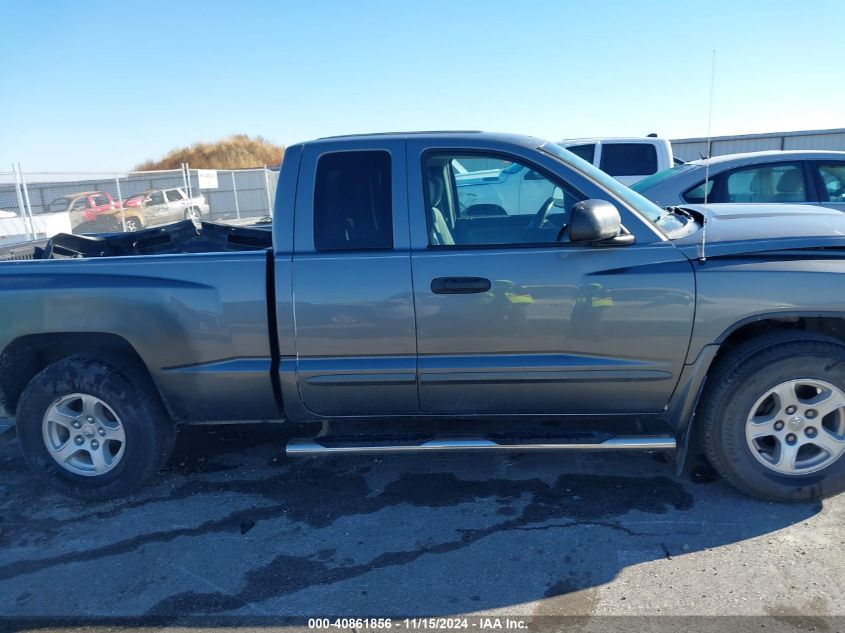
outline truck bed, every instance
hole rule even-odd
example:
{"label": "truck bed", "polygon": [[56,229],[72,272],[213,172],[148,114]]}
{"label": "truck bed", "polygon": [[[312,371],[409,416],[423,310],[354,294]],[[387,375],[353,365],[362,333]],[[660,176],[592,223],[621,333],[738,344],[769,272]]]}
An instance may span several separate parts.
{"label": "truck bed", "polygon": [[60,233],[49,239],[26,243],[0,247],[0,261],[90,258],[192,253],[236,252],[268,249],[272,243],[270,224],[246,227],[231,226],[203,222],[199,231],[190,220],[134,232],[90,236]]}

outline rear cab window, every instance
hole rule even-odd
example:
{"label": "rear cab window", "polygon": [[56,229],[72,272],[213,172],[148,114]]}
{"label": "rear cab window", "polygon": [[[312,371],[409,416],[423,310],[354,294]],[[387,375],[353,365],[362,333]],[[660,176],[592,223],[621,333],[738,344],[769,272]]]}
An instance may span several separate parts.
{"label": "rear cab window", "polygon": [[393,221],[390,154],[382,150],[369,151],[347,151],[328,153],[320,157],[317,166],[313,212],[315,248],[319,251],[388,250],[393,248]]}
{"label": "rear cab window", "polygon": [[649,175],[655,173],[658,167],[657,152],[655,146],[649,143],[602,143],[601,150],[600,169],[612,176],[636,176]]}

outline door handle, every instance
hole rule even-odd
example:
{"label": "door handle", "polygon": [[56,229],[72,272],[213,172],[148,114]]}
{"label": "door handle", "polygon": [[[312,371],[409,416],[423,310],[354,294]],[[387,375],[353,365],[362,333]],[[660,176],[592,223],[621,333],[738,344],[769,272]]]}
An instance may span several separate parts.
{"label": "door handle", "polygon": [[432,280],[431,285],[432,292],[436,294],[464,294],[481,293],[489,291],[491,287],[491,283],[489,279],[478,277],[440,277]]}

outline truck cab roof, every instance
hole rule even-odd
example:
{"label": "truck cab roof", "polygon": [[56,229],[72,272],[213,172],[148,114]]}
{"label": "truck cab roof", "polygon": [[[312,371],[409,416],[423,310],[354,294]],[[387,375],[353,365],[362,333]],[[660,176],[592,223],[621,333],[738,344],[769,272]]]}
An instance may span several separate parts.
{"label": "truck cab roof", "polygon": [[296,145],[309,145],[334,143],[338,141],[347,141],[351,142],[360,141],[387,140],[406,139],[411,138],[424,140],[445,139],[477,141],[481,140],[519,145],[524,147],[535,148],[543,144],[546,140],[531,136],[514,134],[466,130],[454,130],[450,131],[417,131],[355,134],[324,137],[314,140],[300,143]]}
{"label": "truck cab roof", "polygon": [[669,141],[661,137],[579,137],[575,138],[568,138],[558,141],[559,145],[581,143],[616,143],[620,142],[629,143],[642,143],[647,144],[668,143]]}

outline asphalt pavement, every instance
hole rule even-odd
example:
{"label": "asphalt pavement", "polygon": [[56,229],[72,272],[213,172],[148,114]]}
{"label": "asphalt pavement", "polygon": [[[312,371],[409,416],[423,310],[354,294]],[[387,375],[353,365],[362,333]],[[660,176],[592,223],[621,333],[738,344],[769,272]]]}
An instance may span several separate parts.
{"label": "asphalt pavement", "polygon": [[531,618],[556,630],[608,630],[612,623],[646,623],[651,618],[707,616],[685,622],[705,624],[730,615],[753,627],[788,623],[792,630],[843,630],[845,615],[845,494],[818,503],[780,504],[749,500],[724,483],[699,457],[681,477],[664,456],[647,454],[455,454],[377,457],[352,456],[291,460],[283,455],[284,435],[279,426],[190,428],[181,434],[173,458],[150,486],[125,499],[101,503],[74,502],[53,492],[27,471],[12,431],[0,433],[0,610],[5,628],[35,630],[82,624],[139,629],[161,625],[205,628],[306,624],[310,617],[506,616]]}

